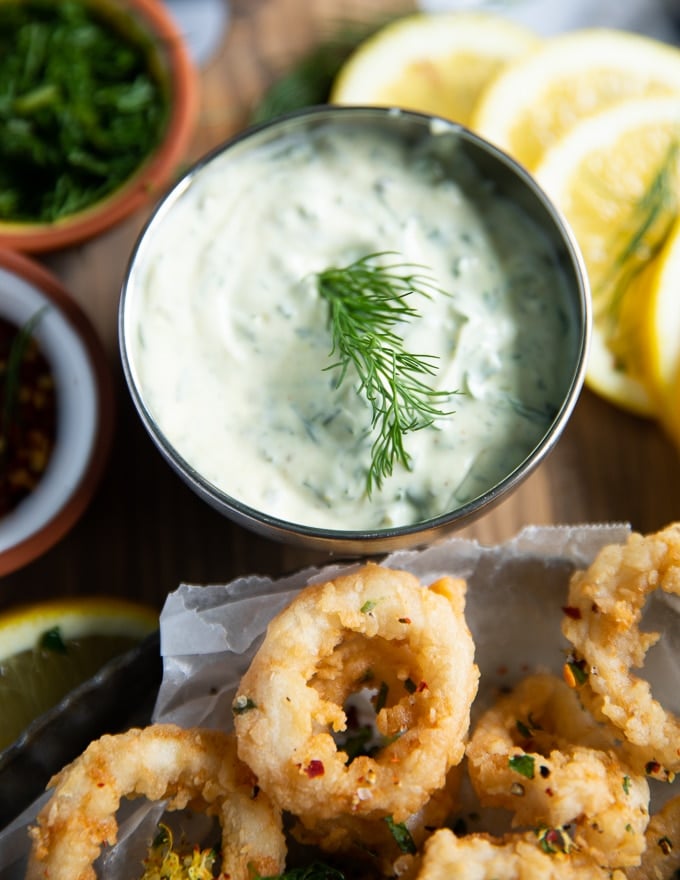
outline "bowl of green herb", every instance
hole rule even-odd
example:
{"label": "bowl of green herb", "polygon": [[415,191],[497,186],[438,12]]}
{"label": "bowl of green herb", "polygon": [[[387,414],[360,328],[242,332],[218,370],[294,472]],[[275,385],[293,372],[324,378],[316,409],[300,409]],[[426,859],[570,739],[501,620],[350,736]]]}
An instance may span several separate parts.
{"label": "bowl of green herb", "polygon": [[0,246],[35,252],[68,246],[105,230],[162,193],[184,159],[195,117],[197,98],[196,74],[184,41],[165,5],[151,0],[0,0]]}
{"label": "bowl of green herb", "polygon": [[371,553],[419,544],[474,519],[506,495],[535,468],[557,441],[581,389],[590,325],[589,297],[581,257],[566,223],[532,178],[508,156],[463,127],[428,115],[387,109],[319,106],[252,128],[198,162],[157,208],[133,251],[120,302],[119,339],[127,384],[149,434],[169,463],[206,501],[242,525],[277,539],[344,553]]}
{"label": "bowl of green herb", "polygon": [[113,428],[113,385],[107,358],[89,321],[57,279],[41,265],[18,252],[0,249],[0,576],[24,566],[56,544],[77,521],[92,498],[107,460]]}

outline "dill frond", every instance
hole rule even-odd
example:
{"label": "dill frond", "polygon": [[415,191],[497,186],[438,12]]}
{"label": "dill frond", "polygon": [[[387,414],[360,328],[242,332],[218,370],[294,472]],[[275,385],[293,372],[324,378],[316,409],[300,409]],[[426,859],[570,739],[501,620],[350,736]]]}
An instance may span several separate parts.
{"label": "dill frond", "polygon": [[318,293],[328,304],[328,323],[332,340],[331,355],[339,358],[326,369],[338,371],[335,387],[340,387],[352,365],[359,378],[358,391],[364,395],[372,409],[371,429],[376,435],[371,451],[371,464],[367,474],[366,488],[368,496],[390,476],[397,461],[409,470],[412,459],[403,444],[406,433],[431,426],[435,420],[453,414],[438,405],[458,392],[433,390],[427,383],[426,378],[435,374],[437,357],[426,354],[414,354],[405,350],[403,341],[393,328],[399,323],[419,317],[419,311],[407,300],[413,293],[429,298],[436,292],[442,293],[417,267],[402,263],[383,264],[379,261],[392,255],[385,253],[376,253],[361,258],[342,268],[332,267],[316,275]]}

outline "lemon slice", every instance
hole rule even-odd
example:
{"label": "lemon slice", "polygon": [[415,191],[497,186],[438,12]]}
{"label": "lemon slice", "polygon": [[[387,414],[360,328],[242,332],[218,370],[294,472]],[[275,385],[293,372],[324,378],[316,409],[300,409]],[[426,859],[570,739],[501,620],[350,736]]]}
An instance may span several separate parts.
{"label": "lemon slice", "polygon": [[676,378],[680,373],[680,267],[680,220],[676,222],[658,256],[650,262],[629,294],[630,300],[628,322],[637,332],[640,371],[653,396],[660,401],[664,401],[672,396]]}
{"label": "lemon slice", "polygon": [[480,97],[471,121],[472,127],[531,169],[535,168],[544,152],[578,121],[619,101],[639,97],[654,97],[680,93],[680,50],[649,37],[608,29],[585,29],[550,38],[524,59],[516,61],[499,74]]}
{"label": "lemon slice", "polygon": [[5,612],[0,619],[0,751],[12,743],[29,723],[54,705],[71,690],[95,674],[107,661],[131,648],[158,627],[158,614],[152,609],[140,604],[108,598],[93,598],[46,602]]}
{"label": "lemon slice", "polygon": [[593,310],[593,329],[591,349],[586,376],[587,385],[610,401],[640,415],[655,415],[656,406],[635,363],[634,344],[621,333],[620,307],[631,279],[642,269],[665,240],[677,211],[678,164],[676,155],[680,136],[680,100],[674,97],[621,102],[579,122],[546,153],[535,171],[536,178],[567,219],[583,254],[592,290]]}
{"label": "lemon slice", "polygon": [[396,19],[363,42],[344,64],[335,80],[330,97],[332,103],[398,107],[436,114],[467,125],[481,90],[510,62],[540,44],[539,37],[527,28],[491,13],[453,12],[449,13],[418,13]]}

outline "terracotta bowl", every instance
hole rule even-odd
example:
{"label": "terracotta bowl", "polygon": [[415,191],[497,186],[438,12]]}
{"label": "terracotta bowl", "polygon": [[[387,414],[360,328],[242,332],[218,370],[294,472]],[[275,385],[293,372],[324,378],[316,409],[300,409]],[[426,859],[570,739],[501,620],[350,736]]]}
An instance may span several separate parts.
{"label": "terracotta bowl", "polygon": [[116,224],[144,205],[159,197],[170,183],[184,159],[194,127],[198,104],[198,76],[186,43],[166,5],[158,0],[85,0],[104,15],[118,22],[122,32],[134,34],[149,47],[150,64],[168,91],[170,106],[166,127],[158,146],[126,182],[103,199],[76,213],[51,223],[0,221],[0,247],[36,253],[59,249],[82,241],[98,234]]}
{"label": "terracotta bowl", "polygon": [[45,306],[33,334],[54,376],[57,403],[55,444],[46,469],[33,491],[11,511],[0,518],[0,576],[24,566],[56,544],[76,522],[90,501],[102,474],[110,450],[114,417],[113,381],[106,356],[88,319],[56,278],[40,265],[24,255],[0,249],[0,317],[20,327]]}

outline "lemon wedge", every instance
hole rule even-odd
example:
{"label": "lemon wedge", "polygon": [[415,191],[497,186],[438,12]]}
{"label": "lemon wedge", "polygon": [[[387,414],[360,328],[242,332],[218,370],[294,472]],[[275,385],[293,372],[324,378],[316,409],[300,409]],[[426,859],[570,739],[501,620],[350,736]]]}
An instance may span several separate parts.
{"label": "lemon wedge", "polygon": [[638,97],[651,97],[680,94],[680,50],[655,39],[623,31],[596,28],[569,32],[546,40],[527,56],[514,62],[496,76],[479,99],[471,120],[472,127],[530,169],[537,166],[544,152],[578,121],[620,101]]}
{"label": "lemon wedge", "polygon": [[488,13],[464,12],[437,13],[417,13],[399,18],[383,27],[359,46],[341,68],[332,87],[330,103],[381,106],[394,106],[442,116],[467,125],[482,90],[507,64],[540,44],[540,38],[530,30],[505,18]]}
{"label": "lemon wedge", "polygon": [[621,324],[633,361],[655,404],[659,420],[680,449],[680,298],[677,293],[680,283],[680,219],[677,219],[660,251],[635,278],[626,292],[621,309]]}
{"label": "lemon wedge", "polygon": [[585,383],[610,401],[640,415],[655,416],[657,407],[640,370],[636,353],[637,342],[626,333],[622,316],[632,279],[636,277],[664,244],[677,214],[678,148],[680,141],[680,100],[674,97],[623,101],[579,122],[549,148],[534,172],[538,181],[565,216],[582,251],[591,286],[593,306],[593,334]]}
{"label": "lemon wedge", "polygon": [[109,598],[87,598],[45,602],[10,610],[0,615],[0,704],[3,710],[0,716],[0,750],[12,743],[29,723],[54,705],[71,690],[95,674],[107,661],[131,648],[158,627],[158,613],[145,605]]}
{"label": "lemon wedge", "polygon": [[675,224],[658,256],[650,262],[630,292],[630,315],[627,320],[637,331],[640,371],[652,394],[659,402],[671,398],[677,377],[680,373],[680,268],[680,219]]}

